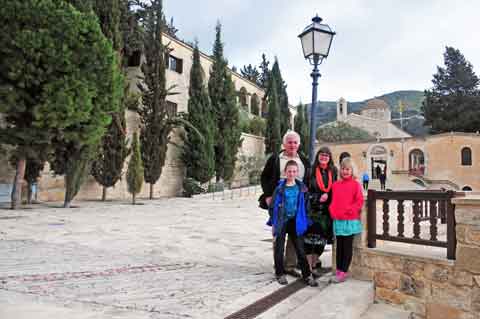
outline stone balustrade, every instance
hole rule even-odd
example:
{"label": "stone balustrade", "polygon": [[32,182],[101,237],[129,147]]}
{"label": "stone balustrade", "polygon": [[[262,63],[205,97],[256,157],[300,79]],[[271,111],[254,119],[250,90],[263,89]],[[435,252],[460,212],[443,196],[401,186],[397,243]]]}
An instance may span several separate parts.
{"label": "stone balustrade", "polygon": [[[375,249],[367,248],[366,231],[355,239],[354,246],[354,256],[351,269],[354,278],[374,281],[375,287],[375,301],[393,304],[412,312],[412,318],[433,319],[453,319],[458,318],[467,319],[480,318],[480,196],[475,194],[453,199],[455,207],[457,249],[456,254],[456,260],[447,260],[444,253],[435,253],[436,248],[396,243],[392,245],[378,245]],[[368,229],[366,204],[362,214],[363,223]]]}

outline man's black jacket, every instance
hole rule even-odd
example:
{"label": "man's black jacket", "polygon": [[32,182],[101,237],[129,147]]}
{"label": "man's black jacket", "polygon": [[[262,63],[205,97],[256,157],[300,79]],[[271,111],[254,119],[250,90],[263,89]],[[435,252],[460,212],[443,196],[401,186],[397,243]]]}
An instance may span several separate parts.
{"label": "man's black jacket", "polygon": [[[280,153],[271,155],[267,161],[261,175],[261,185],[263,192],[259,199],[259,205],[261,208],[268,209],[265,199],[268,197],[272,196],[273,193],[280,179],[280,154],[284,152],[282,150]],[[304,185],[309,185],[310,169],[310,165],[308,159],[300,153],[298,154],[304,166],[305,170],[303,181]]]}

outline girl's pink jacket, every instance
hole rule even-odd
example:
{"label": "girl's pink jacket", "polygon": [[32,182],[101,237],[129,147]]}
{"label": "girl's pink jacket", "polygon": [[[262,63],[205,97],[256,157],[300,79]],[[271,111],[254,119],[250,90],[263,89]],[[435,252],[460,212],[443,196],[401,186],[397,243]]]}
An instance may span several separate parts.
{"label": "girl's pink jacket", "polygon": [[360,219],[360,214],[364,201],[361,184],[353,178],[348,179],[341,179],[335,182],[332,186],[332,201],[329,207],[331,217],[335,220],[351,220]]}

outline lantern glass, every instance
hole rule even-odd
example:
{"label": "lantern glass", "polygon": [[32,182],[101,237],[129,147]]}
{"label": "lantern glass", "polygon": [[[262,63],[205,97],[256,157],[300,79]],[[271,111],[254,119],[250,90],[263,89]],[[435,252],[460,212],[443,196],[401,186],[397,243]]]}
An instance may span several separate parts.
{"label": "lantern glass", "polygon": [[312,32],[308,32],[301,37],[302,46],[304,55],[306,58],[310,56],[314,53],[313,50],[313,34]]}
{"label": "lantern glass", "polygon": [[331,43],[333,36],[333,34],[329,33],[327,33],[315,30],[313,33],[314,33],[313,41],[314,45],[314,54],[317,54],[326,57],[328,56]]}
{"label": "lantern glass", "polygon": [[328,56],[333,37],[335,34],[327,24],[321,24],[322,19],[317,16],[312,19],[313,23],[306,27],[305,29],[299,36],[301,40],[303,51],[305,58],[310,58],[314,56],[320,57],[322,59]]}

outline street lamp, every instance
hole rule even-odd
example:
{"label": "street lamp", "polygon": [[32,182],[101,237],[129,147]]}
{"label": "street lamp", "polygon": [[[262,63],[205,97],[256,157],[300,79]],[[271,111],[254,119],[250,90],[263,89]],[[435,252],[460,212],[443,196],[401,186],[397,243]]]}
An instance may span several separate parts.
{"label": "street lamp", "polygon": [[312,101],[310,113],[310,135],[309,156],[309,160],[311,164],[313,163],[315,139],[315,113],[317,96],[318,78],[321,76],[317,66],[322,63],[323,59],[328,56],[333,38],[335,34],[327,24],[321,24],[322,20],[317,14],[312,20],[313,23],[307,26],[302,33],[298,36],[301,40],[304,56],[314,67],[311,75],[313,79],[312,88]]}

